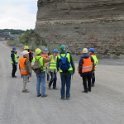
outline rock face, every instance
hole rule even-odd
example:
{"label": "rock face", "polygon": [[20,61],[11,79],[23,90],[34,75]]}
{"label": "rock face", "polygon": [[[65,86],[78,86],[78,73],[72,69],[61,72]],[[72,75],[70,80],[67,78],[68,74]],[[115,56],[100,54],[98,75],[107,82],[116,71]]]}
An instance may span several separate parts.
{"label": "rock face", "polygon": [[79,54],[83,47],[95,47],[98,53],[106,55],[115,54],[117,55],[124,54],[124,4],[124,0],[38,0],[38,8],[36,26],[36,31],[49,45],[56,44],[66,43],[68,46],[70,51],[74,53]]}

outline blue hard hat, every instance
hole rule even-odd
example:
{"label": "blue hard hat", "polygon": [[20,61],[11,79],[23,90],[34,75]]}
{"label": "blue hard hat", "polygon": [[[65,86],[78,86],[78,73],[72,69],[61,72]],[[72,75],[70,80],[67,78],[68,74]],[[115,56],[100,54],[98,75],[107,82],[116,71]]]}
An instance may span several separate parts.
{"label": "blue hard hat", "polygon": [[53,52],[58,53],[59,52],[58,49],[54,49]]}
{"label": "blue hard hat", "polygon": [[44,51],[48,51],[48,48],[45,48]]}
{"label": "blue hard hat", "polygon": [[12,50],[15,51],[16,51],[16,47],[13,47]]}
{"label": "blue hard hat", "polygon": [[90,52],[94,53],[95,52],[95,48],[90,48],[89,51]]}

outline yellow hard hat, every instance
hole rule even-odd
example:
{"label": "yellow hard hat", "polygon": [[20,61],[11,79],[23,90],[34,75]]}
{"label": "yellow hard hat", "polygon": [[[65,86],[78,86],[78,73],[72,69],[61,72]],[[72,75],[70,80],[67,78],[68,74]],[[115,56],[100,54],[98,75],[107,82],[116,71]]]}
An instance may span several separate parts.
{"label": "yellow hard hat", "polygon": [[24,48],[24,50],[28,50],[29,48],[29,46],[25,45]]}
{"label": "yellow hard hat", "polygon": [[41,53],[42,52],[41,49],[37,48],[35,50],[35,54],[37,55]]}

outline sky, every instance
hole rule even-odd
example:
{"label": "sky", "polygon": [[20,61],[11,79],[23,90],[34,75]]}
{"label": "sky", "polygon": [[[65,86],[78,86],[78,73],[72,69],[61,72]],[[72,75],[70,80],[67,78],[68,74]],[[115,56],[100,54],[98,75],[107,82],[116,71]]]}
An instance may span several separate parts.
{"label": "sky", "polygon": [[34,29],[35,27],[36,18],[37,8],[37,0],[1,0],[0,3],[0,29],[23,29],[21,30]]}

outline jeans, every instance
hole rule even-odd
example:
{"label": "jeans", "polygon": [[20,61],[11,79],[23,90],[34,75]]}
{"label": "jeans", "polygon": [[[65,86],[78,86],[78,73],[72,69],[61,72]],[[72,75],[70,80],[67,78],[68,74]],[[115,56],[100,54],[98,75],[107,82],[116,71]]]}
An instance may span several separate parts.
{"label": "jeans", "polygon": [[57,88],[56,87],[56,81],[57,79],[56,72],[50,72],[51,78],[49,84],[49,86],[50,88],[53,82],[53,89]]}
{"label": "jeans", "polygon": [[61,98],[65,98],[65,88],[66,90],[66,98],[69,98],[70,97],[70,93],[71,79],[71,75],[68,71],[67,73],[60,73],[61,79]]}
{"label": "jeans", "polygon": [[37,80],[36,86],[37,96],[40,95],[44,96],[45,94],[46,96],[46,85],[45,76],[45,72],[41,72],[41,73],[36,74]]}

